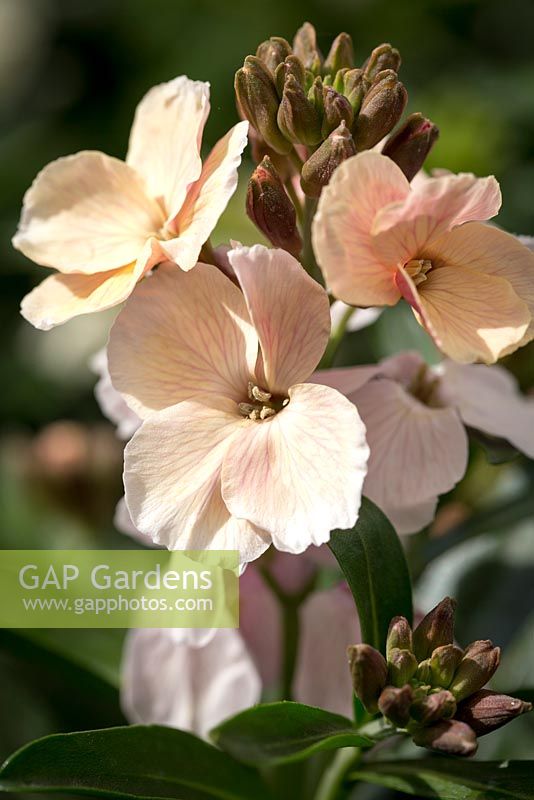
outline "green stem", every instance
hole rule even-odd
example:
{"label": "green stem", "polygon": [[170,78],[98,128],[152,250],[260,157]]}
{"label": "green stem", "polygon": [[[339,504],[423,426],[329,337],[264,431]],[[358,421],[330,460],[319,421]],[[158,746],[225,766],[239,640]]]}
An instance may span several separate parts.
{"label": "green stem", "polygon": [[285,183],[285,187],[288,194],[295,208],[297,215],[298,222],[302,227],[304,219],[304,213],[301,201],[294,187],[292,178],[290,176]]}
{"label": "green stem", "polygon": [[294,167],[297,169],[299,176],[304,163],[304,161],[300,157],[293,147],[288,156]]}
{"label": "green stem", "polygon": [[319,366],[320,369],[326,369],[331,368],[340,345],[344,337],[348,322],[355,310],[353,307],[349,306],[345,311],[334,331],[331,334],[330,338]]}
{"label": "green stem", "polygon": [[306,197],[302,230],[303,245],[302,258],[303,265],[310,275],[313,278],[322,285],[324,285],[323,277],[320,269],[316,261],[312,243],[312,226],[313,220],[317,207],[317,199]]}
{"label": "green stem", "polygon": [[360,760],[362,753],[359,748],[342,748],[337,752],[335,757],[329,767],[324,772],[316,792],[314,800],[338,800],[348,770]]}

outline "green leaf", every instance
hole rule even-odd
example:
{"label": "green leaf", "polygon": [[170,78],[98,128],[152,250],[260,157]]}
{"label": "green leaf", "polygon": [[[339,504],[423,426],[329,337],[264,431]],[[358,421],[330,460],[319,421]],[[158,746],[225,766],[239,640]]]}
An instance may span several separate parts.
{"label": "green leaf", "polygon": [[534,796],[534,761],[473,762],[444,758],[428,758],[430,759],[368,763],[349,775],[351,779],[375,784],[416,796],[418,798],[440,798],[440,800],[506,800],[511,797],[520,800],[532,800]]}
{"label": "green leaf", "polygon": [[402,615],[412,622],[412,596],[410,576],[401,543],[392,525],[382,512],[368,498],[363,498],[358,521],[352,531],[336,531],[331,535],[330,546],[343,572],[354,597],[359,615],[363,641],[384,652],[389,623],[394,616]]}
{"label": "green leaf", "polygon": [[259,800],[267,800],[268,793],[258,774],[191,734],[170,728],[155,726],[131,726],[86,732],[54,735],[35,741],[15,753],[0,770],[0,790],[14,792],[29,791],[91,795],[112,798],[141,798],[150,800],[172,798],[183,800],[249,800],[253,797]]}
{"label": "green leaf", "polygon": [[358,732],[349,719],[321,709],[289,701],[282,702],[263,704],[247,710],[226,721],[211,732],[211,738],[216,744],[242,762],[250,764],[286,763],[305,759],[317,752],[351,746],[356,747],[371,747],[375,740]]}

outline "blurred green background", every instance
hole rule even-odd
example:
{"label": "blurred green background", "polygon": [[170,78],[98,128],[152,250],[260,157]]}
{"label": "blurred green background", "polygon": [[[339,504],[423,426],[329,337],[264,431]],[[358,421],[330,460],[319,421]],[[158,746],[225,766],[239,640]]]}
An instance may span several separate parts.
{"label": "blurred green background", "polygon": [[[0,414],[0,547],[131,546],[112,526],[113,508],[121,493],[121,445],[97,408],[88,358],[105,342],[112,314],[81,318],[48,333],[36,332],[17,315],[20,298],[46,274],[10,248],[24,192],[40,168],[52,159],[83,149],[98,149],[123,158],[135,105],[149,87],[183,73],[212,83],[212,109],[204,141],[207,148],[236,121],[232,76],[246,55],[271,34],[290,38],[306,18],[315,24],[323,52],[341,29],[352,34],[361,62],[375,45],[389,40],[403,55],[401,74],[410,94],[408,111],[421,111],[441,127],[441,135],[429,165],[498,176],[505,200],[498,222],[513,233],[534,234],[534,50],[534,4],[528,0],[308,0],[232,0],[0,0],[0,170],[0,251],[2,328]],[[418,590],[421,605],[427,606],[448,591],[459,596],[459,641],[489,636],[506,646],[502,688],[530,687],[534,655],[534,586],[533,469],[523,458],[498,468],[487,465],[481,450],[474,449],[467,479],[444,503],[432,536],[415,536],[408,545],[415,571],[423,573]],[[82,644],[70,635],[49,637],[3,633],[0,640],[0,759],[21,743],[44,733],[120,721],[115,690],[120,641],[88,633]],[[386,313],[372,328],[351,337],[340,353],[340,363],[365,362],[409,346],[432,350],[410,315],[397,308]],[[534,757],[533,723],[522,719],[480,749],[484,755]],[[252,164],[244,161],[241,185],[214,237],[215,243],[233,237],[251,243],[257,236],[243,214],[244,186]],[[533,348],[529,346],[506,362],[527,391],[534,385]]]}

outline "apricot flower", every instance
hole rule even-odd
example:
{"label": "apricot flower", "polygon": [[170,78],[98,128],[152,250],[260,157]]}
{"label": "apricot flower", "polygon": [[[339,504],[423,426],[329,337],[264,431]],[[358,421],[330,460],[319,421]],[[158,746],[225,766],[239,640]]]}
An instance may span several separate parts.
{"label": "apricot flower", "polygon": [[313,229],[314,249],[328,286],[336,297],[354,306],[392,306],[402,297],[412,306],[417,318],[445,354],[458,362],[467,363],[479,360],[490,363],[534,338],[534,255],[513,236],[481,223],[497,214],[501,203],[500,187],[494,177],[479,179],[470,174],[446,174],[410,184],[398,166],[386,156],[366,151],[342,163],[321,195]]}
{"label": "apricot flower", "polygon": [[14,246],[38,264],[58,270],[23,299],[21,314],[37,328],[48,329],[78,315],[110,308],[125,300],[142,277],[157,263],[171,260],[187,272],[196,264],[202,245],[207,240],[237,185],[237,171],[247,139],[248,122],[239,122],[217,143],[203,164],[199,153],[203,130],[209,111],[209,84],[180,77],[149,90],[138,106],[133,123],[126,162],[97,151],[85,151],[56,160],[42,170],[25,196],[19,228],[13,240]]}
{"label": "apricot flower", "polygon": [[115,321],[108,350],[111,378],[127,403],[144,421],[125,449],[125,498],[135,527],[171,549],[240,549],[243,562],[255,558],[272,543],[279,549],[296,553],[328,541],[331,529],[352,527],[357,518],[368,454],[364,427],[354,405],[332,388],[306,382],[323,354],[331,329],[327,294],[287,252],[258,246],[231,249],[228,256],[240,287],[214,266],[200,263],[188,274],[165,263],[137,289]]}

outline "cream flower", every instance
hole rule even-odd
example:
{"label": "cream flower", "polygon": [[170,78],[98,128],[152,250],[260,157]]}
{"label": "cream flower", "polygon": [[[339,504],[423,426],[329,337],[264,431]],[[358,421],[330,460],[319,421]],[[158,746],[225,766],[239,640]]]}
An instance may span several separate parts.
{"label": "cream flower", "polygon": [[239,549],[244,562],[255,558],[272,543],[279,549],[297,553],[328,540],[331,529],[352,527],[357,517],[368,454],[364,427],[353,404],[332,388],[305,382],[317,365],[327,343],[330,327],[329,302],[325,291],[307,275],[298,262],[286,252],[258,246],[235,248],[228,255],[240,288],[215,267],[201,263],[189,274],[165,264],[131,296],[112,329],[108,352],[112,381],[130,407],[145,420],[124,451],[126,500],[135,527],[171,549]]}
{"label": "cream flower", "polygon": [[[513,377],[500,366],[462,365],[446,360],[436,367],[429,367],[418,353],[406,352],[385,360],[376,367],[362,367],[362,385],[349,395],[357,407],[367,428],[367,438],[371,453],[363,492],[381,508],[400,533],[412,533],[432,521],[439,496],[451,490],[463,476],[467,467],[468,449],[467,427],[507,441],[529,457],[534,458],[534,400],[521,396]],[[319,372],[316,379],[338,388],[354,380],[357,369],[348,371],[348,377],[343,382],[343,370]]]}
{"label": "cream flower", "polygon": [[367,306],[395,305],[402,297],[410,303],[418,319],[446,355],[461,363],[477,361],[492,362],[534,338],[534,255],[514,237],[480,222],[493,217],[499,210],[501,199],[498,183],[493,177],[478,179],[471,174],[443,175],[410,184],[394,162],[378,153],[366,152],[342,162],[322,194],[313,228],[313,242],[316,255],[330,289],[336,297],[352,305]]}
{"label": "cream flower", "polygon": [[239,122],[217,143],[203,165],[200,156],[200,144],[209,109],[209,84],[180,77],[152,88],[138,106],[133,123],[126,162],[95,151],[86,151],[56,160],[42,170],[25,196],[19,228],[13,240],[14,246],[38,264],[58,270],[23,299],[21,314],[37,328],[49,329],[78,315],[101,310],[117,305],[128,297],[139,280],[158,262],[171,260],[187,271],[195,265],[202,245],[207,240],[237,185],[237,171],[247,139],[248,122]]}

